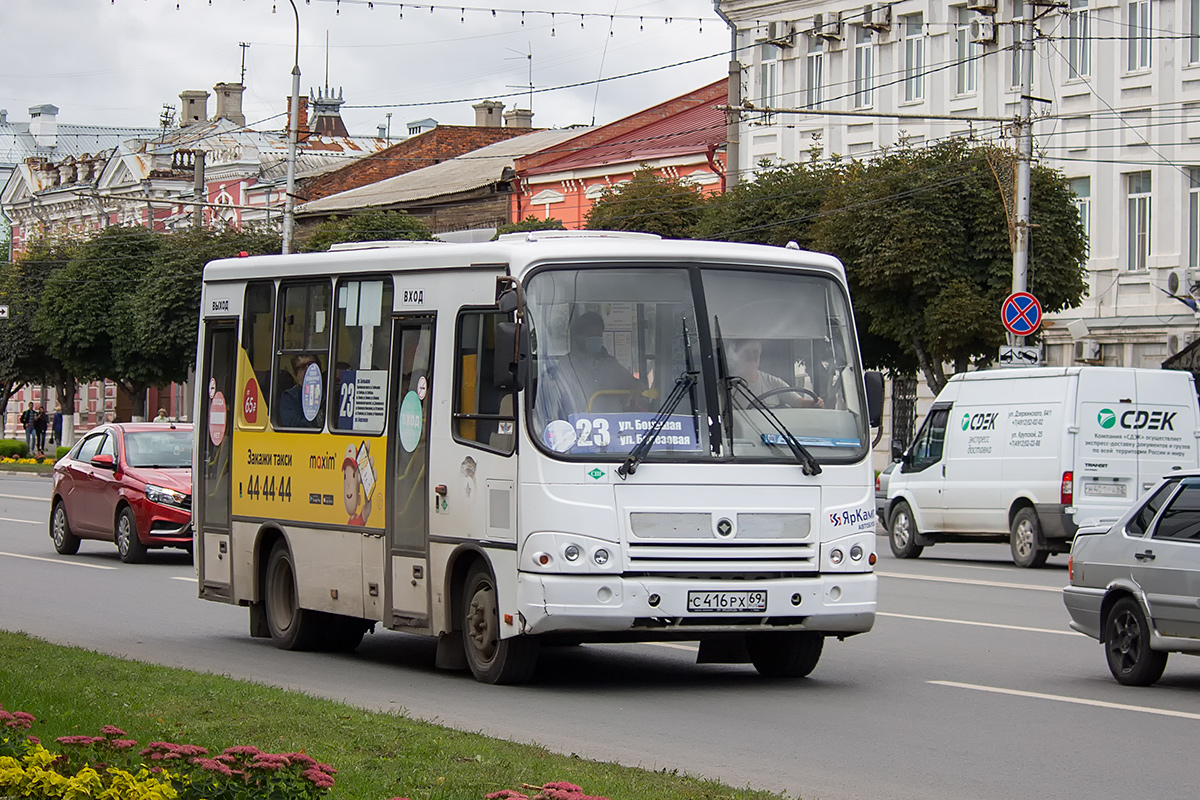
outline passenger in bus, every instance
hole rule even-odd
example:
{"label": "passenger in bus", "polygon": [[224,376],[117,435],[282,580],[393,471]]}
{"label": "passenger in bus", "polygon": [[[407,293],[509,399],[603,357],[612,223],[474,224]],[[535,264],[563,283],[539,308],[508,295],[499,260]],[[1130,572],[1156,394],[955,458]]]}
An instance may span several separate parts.
{"label": "passenger in bus", "polygon": [[307,354],[293,355],[291,362],[291,371],[295,381],[295,385],[283,392],[279,401],[279,422],[282,427],[295,428],[318,428],[322,426],[322,410],[324,406],[324,398],[320,394],[324,385],[323,375],[317,389],[318,397],[315,411],[311,419],[305,415],[303,397],[305,375],[311,365],[316,365],[320,369],[319,361],[315,356]]}
{"label": "passenger in bus", "polygon": [[645,386],[612,356],[604,346],[605,323],[599,313],[585,312],[577,317],[570,325],[570,349],[553,370],[552,379],[556,389],[561,393],[560,410],[563,419],[573,413],[634,411],[647,409],[644,394]]}
{"label": "passenger in bus", "polygon": [[[727,363],[731,376],[740,378],[745,381],[747,390],[756,397],[762,397],[762,403],[768,407],[824,407],[824,402],[821,398],[794,391],[790,392],[776,391],[795,387],[782,379],[760,369],[763,345],[761,340],[753,339],[737,339],[726,343]],[[740,408],[748,407],[749,403],[746,398],[735,395],[735,404]]]}

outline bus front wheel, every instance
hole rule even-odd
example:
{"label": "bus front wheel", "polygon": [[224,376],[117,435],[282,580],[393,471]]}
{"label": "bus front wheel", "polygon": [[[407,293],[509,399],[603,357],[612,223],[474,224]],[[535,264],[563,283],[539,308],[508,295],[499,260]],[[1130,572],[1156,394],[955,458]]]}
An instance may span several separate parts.
{"label": "bus front wheel", "polygon": [[770,678],[803,678],[810,674],[819,661],[823,648],[824,637],[820,633],[775,631],[748,635],[746,643],[751,662],[762,676]]}
{"label": "bus front wheel", "polygon": [[267,561],[264,592],[265,614],[271,638],[276,647],[286,650],[308,650],[317,649],[322,645],[325,631],[319,612],[303,609],[299,606],[298,591],[293,561],[287,544],[281,540],[274,545]]}
{"label": "bus front wheel", "polygon": [[538,655],[538,640],[528,636],[501,638],[497,594],[495,580],[488,568],[480,562],[470,568],[464,585],[462,599],[462,631],[464,647],[469,668],[478,681],[491,684],[516,684],[525,682],[533,675]]}

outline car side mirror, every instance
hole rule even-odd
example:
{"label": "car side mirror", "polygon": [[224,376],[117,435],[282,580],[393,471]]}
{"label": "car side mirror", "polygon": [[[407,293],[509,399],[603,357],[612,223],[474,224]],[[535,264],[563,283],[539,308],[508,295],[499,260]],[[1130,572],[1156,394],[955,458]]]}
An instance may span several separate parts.
{"label": "car side mirror", "polygon": [[522,391],[527,381],[530,351],[530,338],[527,326],[517,322],[504,321],[496,323],[493,380],[494,388],[501,391]]}
{"label": "car side mirror", "polygon": [[100,468],[112,470],[115,470],[116,466],[114,457],[106,454],[94,455],[90,462],[91,465]]}
{"label": "car side mirror", "polygon": [[875,371],[867,371],[864,375],[869,425],[873,427],[880,427],[882,423],[884,396],[884,380],[881,372]]}

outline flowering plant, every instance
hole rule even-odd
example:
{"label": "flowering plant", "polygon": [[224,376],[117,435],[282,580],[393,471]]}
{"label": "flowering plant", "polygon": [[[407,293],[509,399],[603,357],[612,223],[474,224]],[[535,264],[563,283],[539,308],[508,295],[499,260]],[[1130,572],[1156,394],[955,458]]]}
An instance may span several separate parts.
{"label": "flowering plant", "polygon": [[607,798],[585,795],[581,787],[567,782],[556,781],[546,783],[540,786],[525,784],[521,785],[523,790],[537,792],[532,795],[513,790],[504,790],[486,795],[484,800],[608,800]]}

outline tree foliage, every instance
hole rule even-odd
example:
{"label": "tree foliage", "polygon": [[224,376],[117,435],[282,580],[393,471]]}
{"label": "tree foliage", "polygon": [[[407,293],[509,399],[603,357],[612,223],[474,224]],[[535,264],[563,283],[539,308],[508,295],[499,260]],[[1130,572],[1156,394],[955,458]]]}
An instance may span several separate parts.
{"label": "tree foliage", "polygon": [[565,226],[560,219],[552,218],[542,219],[529,214],[524,220],[517,223],[502,225],[497,228],[496,239],[501,235],[513,233],[546,230],[564,230]]}
{"label": "tree foliage", "polygon": [[701,219],[706,201],[699,188],[673,177],[658,175],[652,167],[644,166],[635,171],[630,181],[622,186],[606,188],[593,206],[587,217],[586,228],[592,230],[612,230],[654,233],[667,238],[686,238],[694,235],[694,229]]}
{"label": "tree foliage", "polygon": [[345,217],[333,217],[317,226],[298,243],[297,250],[301,252],[316,252],[328,250],[332,244],[352,242],[411,240],[430,240],[434,238],[424,222],[402,210],[388,211],[372,209]]}

